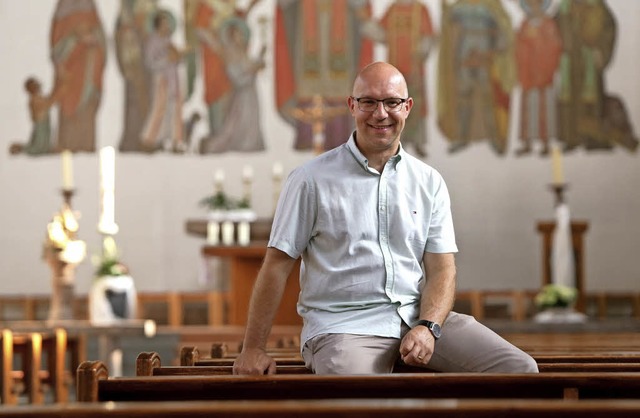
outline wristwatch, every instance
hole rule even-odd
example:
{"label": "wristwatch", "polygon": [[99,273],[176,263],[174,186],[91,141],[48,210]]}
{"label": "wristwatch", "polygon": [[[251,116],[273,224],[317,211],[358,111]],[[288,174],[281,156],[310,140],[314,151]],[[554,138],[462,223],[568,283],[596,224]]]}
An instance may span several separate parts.
{"label": "wristwatch", "polygon": [[422,325],[428,328],[436,340],[440,338],[442,334],[441,327],[439,324],[428,320],[421,320],[417,321],[416,326]]}

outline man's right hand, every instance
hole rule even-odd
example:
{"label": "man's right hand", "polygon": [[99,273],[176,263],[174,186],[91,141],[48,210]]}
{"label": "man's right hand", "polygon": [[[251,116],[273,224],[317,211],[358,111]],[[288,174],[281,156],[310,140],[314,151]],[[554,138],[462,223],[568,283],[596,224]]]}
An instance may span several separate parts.
{"label": "man's right hand", "polygon": [[276,363],[274,359],[267,354],[265,350],[258,348],[246,348],[248,349],[243,349],[234,362],[233,369],[233,375],[251,375],[276,374]]}

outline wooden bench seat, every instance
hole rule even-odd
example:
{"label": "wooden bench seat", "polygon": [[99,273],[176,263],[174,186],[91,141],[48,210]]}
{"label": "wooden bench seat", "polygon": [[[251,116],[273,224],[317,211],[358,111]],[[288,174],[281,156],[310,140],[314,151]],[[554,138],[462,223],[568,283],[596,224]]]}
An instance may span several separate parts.
{"label": "wooden bench seat", "polygon": [[574,354],[534,354],[533,356],[538,364],[547,363],[640,363],[640,353],[576,353]]}
{"label": "wooden bench seat", "polygon": [[[232,364],[215,365],[169,366],[162,366],[160,356],[155,352],[141,352],[136,359],[136,376],[176,376],[185,375],[189,376],[206,375],[233,375],[233,368]],[[312,372],[302,364],[294,364],[292,365],[278,365],[276,374],[309,374]]]}
{"label": "wooden bench seat", "polygon": [[403,398],[548,398],[590,399],[623,398],[640,399],[640,373],[556,373],[522,374],[446,373],[428,373],[352,376],[293,375],[256,376],[165,376],[109,378],[106,366],[101,362],[84,362],[78,369],[77,400],[83,402],[111,401],[184,400],[260,399]]}
{"label": "wooden bench seat", "polygon": [[[193,346],[186,346],[181,348],[180,353],[180,360],[179,364],[182,366],[220,366],[232,364],[238,353],[228,353],[224,345],[222,347],[217,343],[213,343],[211,350],[211,357],[205,358],[202,357],[198,348]],[[268,353],[275,359],[277,364],[282,365],[304,365],[304,361],[299,351],[295,351],[291,348],[281,349],[276,348],[274,349],[268,349]]]}
{"label": "wooden bench seat", "polygon": [[501,334],[501,336],[521,349],[531,354],[538,354],[551,353],[556,354],[563,353],[576,353],[580,352],[603,353],[623,352],[630,353],[640,353],[640,333],[636,332],[614,332],[610,333],[596,332],[564,332],[530,333],[523,332],[513,333],[506,332]]}
{"label": "wooden bench seat", "polygon": [[[640,372],[640,354],[613,354],[582,353],[574,355],[566,354],[555,355],[545,354],[533,356],[538,364],[540,372],[560,371],[565,372]],[[221,375],[226,370],[231,374],[234,358],[201,358],[198,349],[194,347],[182,347],[180,355],[180,366],[187,367],[216,367],[216,371]],[[277,373],[295,373],[297,366],[300,373],[310,373],[304,366],[304,360],[300,357],[279,357],[275,354],[274,358],[278,367]],[[405,365],[397,365],[393,373],[409,373],[432,372],[431,370]],[[151,361],[148,357],[153,353],[140,353],[146,357],[138,357],[139,362]],[[175,372],[156,371],[157,374],[170,374]],[[152,375],[150,374],[137,374],[141,375]],[[160,362],[158,358],[158,368]]]}
{"label": "wooden bench seat", "polygon": [[349,418],[404,418],[427,417],[450,418],[507,418],[522,417],[535,418],[546,417],[581,418],[625,418],[640,415],[640,400],[539,400],[533,399],[523,400],[503,399],[497,400],[453,399],[348,399],[326,400],[244,401],[120,402],[82,403],[25,407],[18,406],[0,408],[0,417],[25,418],[86,418],[146,418],[220,417],[295,418],[301,417],[310,418],[342,417]]}
{"label": "wooden bench seat", "polygon": [[604,372],[608,373],[617,372],[640,372],[640,363],[607,363],[599,362],[591,363],[569,362],[564,363],[542,363],[538,365],[540,373],[557,372],[586,372],[591,373]]}

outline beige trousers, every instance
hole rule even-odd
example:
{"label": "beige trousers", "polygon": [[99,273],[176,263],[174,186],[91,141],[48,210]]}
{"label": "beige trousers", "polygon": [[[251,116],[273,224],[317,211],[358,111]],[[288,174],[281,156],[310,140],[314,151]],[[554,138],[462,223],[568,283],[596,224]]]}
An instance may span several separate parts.
{"label": "beige trousers", "polygon": [[[533,358],[507,341],[485,326],[475,320],[472,316],[451,312],[442,327],[442,337],[436,341],[434,353],[427,367],[432,370],[443,372],[483,372],[506,373],[538,373],[537,364]],[[322,334],[311,339],[304,345],[302,353],[306,366],[318,374],[364,374],[391,373],[395,364],[400,361],[399,348],[401,339],[349,334]],[[408,326],[403,326],[402,336],[409,330]]]}

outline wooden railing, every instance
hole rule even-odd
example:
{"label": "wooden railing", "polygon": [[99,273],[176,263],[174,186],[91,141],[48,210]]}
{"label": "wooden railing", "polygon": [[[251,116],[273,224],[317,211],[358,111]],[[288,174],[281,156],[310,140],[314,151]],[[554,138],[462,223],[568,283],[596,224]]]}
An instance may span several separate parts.
{"label": "wooden railing", "polygon": [[[188,292],[172,292],[138,292],[138,319],[154,319],[158,325],[178,326],[189,325],[228,325],[227,317],[228,295],[218,291]],[[531,318],[536,312],[534,300],[537,290],[526,289],[514,290],[459,290],[456,296],[456,311],[473,315],[478,320],[498,318],[516,321],[524,321]],[[600,319],[615,317],[626,317],[640,319],[640,291],[599,291],[585,294],[586,312],[590,317]],[[49,297],[44,295],[34,295],[20,296],[0,296],[0,321],[25,320],[45,320],[48,312]],[[74,311],[77,319],[87,319],[87,295],[78,295],[75,301]]]}

